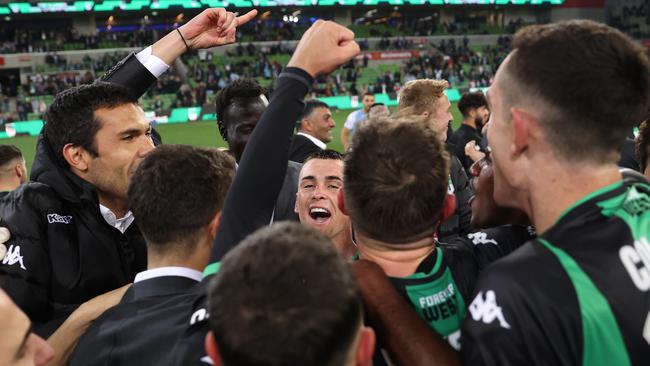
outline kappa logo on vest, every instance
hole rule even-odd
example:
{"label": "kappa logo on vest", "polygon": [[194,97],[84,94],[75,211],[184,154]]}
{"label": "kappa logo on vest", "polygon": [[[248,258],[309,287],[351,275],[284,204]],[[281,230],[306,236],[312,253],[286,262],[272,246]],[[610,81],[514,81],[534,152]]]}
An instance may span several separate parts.
{"label": "kappa logo on vest", "polygon": [[493,239],[489,239],[487,238],[487,234],[484,232],[475,232],[477,233],[472,233],[467,235],[469,239],[471,239],[474,245],[485,244],[491,244],[498,245],[498,243]]}
{"label": "kappa logo on vest", "polygon": [[191,325],[207,320],[209,317],[209,315],[206,308],[201,308],[196,311],[191,315],[190,324]]}
{"label": "kappa logo on vest", "polygon": [[24,266],[23,257],[20,252],[20,246],[16,245],[10,245],[4,258],[2,261],[2,264],[11,266],[17,263],[19,264],[21,269],[26,270],[26,267]]}
{"label": "kappa logo on vest", "polygon": [[501,308],[496,301],[496,296],[493,290],[488,290],[485,295],[485,299],[483,296],[483,291],[479,292],[469,307],[472,318],[476,321],[481,321],[486,324],[490,324],[496,320],[498,320],[501,327],[509,330],[511,327],[507,321],[506,321]]}
{"label": "kappa logo on vest", "polygon": [[47,215],[48,223],[53,224],[53,223],[70,224],[71,220],[72,220],[72,216],[63,216],[55,213],[53,214],[49,214]]}

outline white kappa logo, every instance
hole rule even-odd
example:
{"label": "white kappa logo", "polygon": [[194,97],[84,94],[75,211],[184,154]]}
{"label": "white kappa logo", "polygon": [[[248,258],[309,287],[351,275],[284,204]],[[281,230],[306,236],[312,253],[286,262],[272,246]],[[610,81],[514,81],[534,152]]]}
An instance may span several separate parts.
{"label": "white kappa logo", "polygon": [[71,220],[72,220],[72,216],[63,216],[55,213],[53,214],[49,214],[47,215],[48,223],[52,224],[55,223],[70,224]]}
{"label": "white kappa logo", "polygon": [[11,266],[17,263],[19,263],[21,269],[26,270],[26,267],[24,266],[23,257],[20,252],[20,246],[16,245],[10,245],[4,258],[1,263]]}
{"label": "white kappa logo", "polygon": [[506,321],[501,308],[497,303],[495,294],[493,290],[488,290],[485,295],[485,301],[483,298],[483,291],[479,292],[468,308],[474,321],[481,321],[486,324],[492,323],[495,319],[499,321],[499,325],[503,328],[510,329],[511,327],[507,321]]}
{"label": "white kappa logo", "polygon": [[467,235],[469,239],[471,239],[474,245],[485,244],[491,244],[498,245],[498,243],[493,239],[489,239],[487,238],[487,234],[483,232],[475,232],[477,233],[472,233]]}

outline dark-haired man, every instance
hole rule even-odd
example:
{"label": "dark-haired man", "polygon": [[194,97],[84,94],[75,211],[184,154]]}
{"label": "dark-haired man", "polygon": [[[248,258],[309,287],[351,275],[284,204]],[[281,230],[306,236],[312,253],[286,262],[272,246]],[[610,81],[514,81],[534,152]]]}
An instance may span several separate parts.
{"label": "dark-haired man", "polygon": [[341,211],[337,204],[339,193],[343,187],[343,156],[338,152],[331,150],[322,150],[309,156],[303,164],[300,174],[295,210],[298,214],[301,223],[317,230],[329,238],[344,258],[349,259],[355,254],[356,249],[352,241],[349,216]]}
{"label": "dark-haired man", "polygon": [[373,93],[366,92],[362,97],[361,104],[362,102],[362,108],[351,113],[347,117],[341,132],[340,136],[344,151],[348,151],[350,145],[350,141],[353,135],[360,126],[366,119],[370,108],[375,102],[375,97]]}
{"label": "dark-haired man", "polygon": [[16,147],[12,145],[0,145],[0,198],[27,181],[27,175],[26,164],[21,151]]}
{"label": "dark-haired man", "polygon": [[491,145],[495,184],[494,197],[497,204],[521,208],[532,220],[540,235],[509,256],[493,264],[482,273],[462,331],[463,357],[468,365],[642,365],[650,358],[650,328],[648,321],[650,294],[649,228],[650,224],[650,185],[643,179],[623,179],[616,164],[620,154],[618,148],[630,130],[644,118],[650,104],[650,64],[643,49],[618,30],[590,21],[572,21],[525,28],[513,37],[513,50],[499,68],[488,94],[491,115],[488,133]]}
{"label": "dark-haired man", "polygon": [[[216,149],[198,148],[180,145],[163,145],[147,155],[132,177],[128,192],[128,204],[138,221],[138,225],[146,241],[148,258],[147,270],[137,274],[133,285],[126,293],[121,302],[98,318],[79,341],[71,360],[71,365],[129,365],[137,363],[149,365],[164,364],[185,324],[185,319],[177,314],[171,315],[165,311],[176,313],[180,310],[164,305],[167,299],[189,293],[202,279],[202,271],[208,263],[213,240],[218,229],[224,199],[235,173],[235,160],[227,154]],[[160,319],[157,323],[151,318]]]}
{"label": "dark-haired man", "polygon": [[[230,83],[217,94],[216,103],[217,122],[220,134],[228,144],[230,151],[239,163],[250,136],[259,121],[269,102],[264,94],[264,90],[255,80],[242,78]],[[278,197],[274,211],[269,219],[273,221],[292,220],[297,221],[297,217],[293,210],[295,203],[295,194],[297,190],[296,182],[300,169],[300,164],[296,162],[289,162],[282,191]]]}
{"label": "dark-haired man", "polygon": [[210,331],[206,341],[206,349],[213,360],[220,360],[223,365],[269,365],[358,366],[371,365],[375,339],[373,331],[363,325],[363,313],[357,287],[349,267],[324,236],[297,223],[283,223],[259,231],[247,238],[224,258],[218,274],[209,289],[210,307]]}
{"label": "dark-haired man", "polygon": [[460,348],[460,325],[466,313],[478,272],[484,264],[504,255],[514,248],[505,248],[483,255],[476,255],[473,250],[482,251],[483,247],[469,248],[465,245],[438,243],[435,234],[440,223],[454,211],[455,203],[447,191],[449,165],[448,154],[428,119],[410,114],[376,119],[360,128],[353,140],[352,148],[346,157],[343,200],[339,204],[349,215],[354,229],[359,258],[375,262],[390,278],[392,283],[426,323],[456,348]]}
{"label": "dark-haired man", "polygon": [[[31,176],[32,181],[7,195],[0,202],[0,223],[12,232],[12,239],[6,243],[8,252],[0,267],[4,290],[31,319],[36,333],[49,336],[80,303],[132,281],[135,275],[146,267],[146,247],[127,204],[127,188],[131,176],[142,159],[154,147],[151,137],[151,127],[136,99],[146,88],[148,78],[128,73],[117,73],[113,69],[104,77],[113,83],[133,79],[134,85],[128,89],[107,83],[80,86],[60,93],[49,108],[45,118],[47,122],[40,136]],[[170,63],[189,48],[205,48],[234,42],[236,27],[254,17],[255,11],[239,17],[222,9],[207,9],[179,29],[170,33],[137,55],[131,54],[122,64],[137,64],[140,70],[166,70],[160,64]]]}
{"label": "dark-haired man", "polygon": [[310,100],[305,103],[305,108],[301,117],[297,124],[296,131],[297,132],[293,139],[289,152],[289,159],[302,164],[308,156],[321,150],[326,149],[326,144],[332,141],[332,136],[331,132],[336,124],[334,120],[327,104],[318,100]]}
{"label": "dark-haired man", "polygon": [[481,131],[484,124],[489,118],[489,111],[487,107],[487,102],[482,92],[476,92],[472,93],[464,93],[458,103],[458,108],[462,115],[463,119],[461,126],[453,133],[449,141],[454,147],[453,152],[460,161],[467,173],[469,169],[473,162],[465,153],[465,147],[472,140],[477,146],[481,139]]}

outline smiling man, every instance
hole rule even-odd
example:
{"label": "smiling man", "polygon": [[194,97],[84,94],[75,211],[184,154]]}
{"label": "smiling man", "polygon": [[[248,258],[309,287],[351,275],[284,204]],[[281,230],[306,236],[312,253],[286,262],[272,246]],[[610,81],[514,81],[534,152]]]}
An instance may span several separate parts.
{"label": "smiling man", "polygon": [[619,148],[630,130],[644,119],[650,105],[650,63],[643,48],[618,30],[590,21],[571,21],[523,28],[513,38],[513,50],[499,67],[488,93],[491,114],[488,132],[494,175],[494,199],[497,204],[519,208],[529,216],[540,235],[505,258],[493,264],[482,273],[462,328],[463,356],[467,365],[642,365],[650,360],[650,326],[648,315],[650,300],[649,252],[650,204],[650,186],[644,178],[623,177],[617,165],[620,154]]}
{"label": "smiling man", "polygon": [[329,238],[340,253],[348,260],[354,255],[355,247],[351,240],[350,223],[349,217],[340,210],[337,203],[339,192],[343,186],[343,170],[344,164],[342,155],[336,151],[328,150],[323,150],[310,155],[303,165],[300,176],[295,209],[299,216],[301,223],[317,230]]}
{"label": "smiling man", "polygon": [[[132,175],[146,154],[153,149],[152,131],[143,111],[137,103],[137,95],[146,91],[147,81],[155,77],[135,77],[133,72],[118,72],[119,68],[129,65],[162,73],[175,59],[188,50],[212,47],[235,42],[236,27],[255,17],[255,10],[238,17],[224,9],[207,9],[178,29],[171,32],[143,51],[130,55],[103,76],[109,83],[102,82],[75,87],[58,94],[46,113],[46,124],[39,138],[30,181],[0,200],[1,224],[11,230],[12,238],[6,244],[8,251],[0,266],[0,276],[4,279],[3,288],[12,299],[31,318],[36,334],[49,335],[83,302],[133,281],[135,274],[145,269],[147,260],[145,244],[127,204],[127,188]],[[128,88],[115,85],[126,79],[134,81]]]}
{"label": "smiling man", "polygon": [[4,289],[31,319],[38,334],[49,336],[81,302],[130,282],[135,274],[146,267],[146,252],[141,234],[133,223],[134,219],[127,207],[126,194],[130,177],[145,154],[155,148],[151,139],[151,128],[137,102],[125,88],[106,83],[97,83],[73,88],[58,94],[45,116],[47,122],[40,138],[32,171],[32,182],[23,185],[6,196],[0,206],[0,214],[4,223],[12,232],[12,238],[6,245],[10,251],[0,267],[0,272],[5,278]]}
{"label": "smiling man", "polygon": [[289,153],[289,159],[302,164],[308,156],[321,150],[326,149],[326,144],[332,141],[332,130],[336,124],[334,120],[327,104],[318,100],[310,100],[305,103],[305,108],[302,116],[297,125],[297,132],[293,139]]}

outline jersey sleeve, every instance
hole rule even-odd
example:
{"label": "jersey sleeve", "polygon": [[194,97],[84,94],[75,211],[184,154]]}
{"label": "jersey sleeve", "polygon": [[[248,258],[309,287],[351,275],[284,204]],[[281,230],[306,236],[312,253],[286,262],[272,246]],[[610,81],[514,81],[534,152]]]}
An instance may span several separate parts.
{"label": "jersey sleeve", "polygon": [[479,269],[483,269],[495,261],[508,255],[520,247],[529,240],[533,239],[534,235],[525,227],[508,225],[483,230],[468,234],[466,236],[458,238],[458,242],[471,249],[476,259]]}
{"label": "jersey sleeve", "polygon": [[11,233],[11,239],[4,244],[8,250],[0,263],[0,286],[25,313],[36,323],[41,319],[49,318],[52,309],[48,296],[51,268],[47,246],[48,239],[47,235],[38,224],[45,218],[45,214],[43,214],[32,205],[28,204],[29,199],[22,197],[23,204],[18,207],[11,198],[19,196],[10,195],[0,202],[0,225],[9,229]]}

